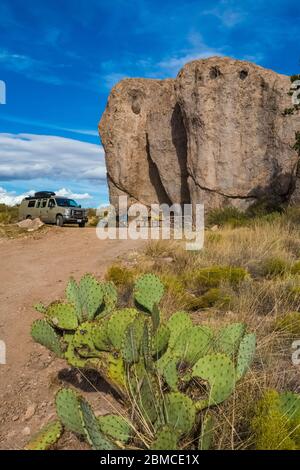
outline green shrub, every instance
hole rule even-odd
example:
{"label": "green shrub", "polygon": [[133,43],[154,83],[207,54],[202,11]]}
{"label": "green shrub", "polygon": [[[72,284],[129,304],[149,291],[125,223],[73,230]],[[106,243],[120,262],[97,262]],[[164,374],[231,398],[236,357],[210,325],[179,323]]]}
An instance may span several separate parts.
{"label": "green shrub", "polygon": [[291,335],[300,335],[300,313],[298,312],[290,312],[281,317],[276,320],[275,325],[276,330],[282,331]]}
{"label": "green shrub", "polygon": [[215,307],[222,308],[227,307],[230,305],[231,301],[231,297],[227,294],[221,289],[217,288],[211,288],[196,300],[198,300],[198,308],[209,308],[214,306]]}
{"label": "green shrub", "polygon": [[271,277],[270,278],[278,276],[282,276],[287,272],[290,270],[290,266],[283,259],[275,257],[265,259],[262,266],[262,274],[267,277]]}
{"label": "green shrub", "polygon": [[232,207],[228,207],[223,209],[216,209],[209,212],[206,219],[207,226],[219,225],[220,226],[228,225],[233,227],[237,227],[247,225],[249,221],[247,216],[243,213],[237,209]]}
{"label": "green shrub", "polygon": [[18,207],[16,206],[11,207],[4,204],[0,204],[0,224],[9,224],[16,223],[18,220]]}
{"label": "green shrub", "polygon": [[[268,390],[257,405],[255,416],[252,421],[251,426],[255,436],[255,445],[257,450],[295,450],[299,449],[299,432],[298,427],[300,423],[297,410],[299,397],[296,395],[287,393],[280,395],[276,390]],[[297,402],[297,408],[292,406]]]}
{"label": "green shrub", "polygon": [[291,274],[295,275],[300,274],[300,261],[297,261],[292,265],[291,270]]}
{"label": "green shrub", "polygon": [[105,279],[114,283],[118,287],[131,285],[133,283],[134,279],[134,271],[124,266],[118,265],[112,265],[108,270],[105,276]]}
{"label": "green shrub", "polygon": [[187,286],[192,286],[196,288],[205,289],[214,288],[219,287],[222,282],[227,282],[232,285],[236,285],[247,278],[249,275],[248,271],[243,268],[238,267],[226,266],[213,266],[208,268],[203,268],[187,273],[184,277],[185,282]]}

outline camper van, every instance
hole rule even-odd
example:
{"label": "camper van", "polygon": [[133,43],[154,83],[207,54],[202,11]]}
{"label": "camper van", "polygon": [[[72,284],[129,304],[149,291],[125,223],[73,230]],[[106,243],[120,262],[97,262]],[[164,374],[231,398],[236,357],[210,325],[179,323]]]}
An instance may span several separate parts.
{"label": "camper van", "polygon": [[79,227],[84,227],[88,220],[87,211],[80,206],[75,200],[64,197],[58,196],[53,192],[45,191],[37,192],[32,196],[27,197],[22,200],[19,210],[19,220],[39,218],[45,223],[51,224],[55,224],[58,226],[62,226],[65,224],[78,224]]}

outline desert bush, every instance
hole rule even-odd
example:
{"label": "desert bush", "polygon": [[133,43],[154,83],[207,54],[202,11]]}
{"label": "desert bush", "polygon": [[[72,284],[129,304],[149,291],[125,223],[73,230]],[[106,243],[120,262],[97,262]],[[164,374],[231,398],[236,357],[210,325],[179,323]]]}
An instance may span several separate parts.
{"label": "desert bush", "polygon": [[120,287],[121,286],[131,286],[134,280],[134,272],[133,270],[121,265],[112,265],[107,271],[105,277],[107,281],[109,281],[113,282],[116,286]]}
{"label": "desert bush", "polygon": [[279,393],[275,390],[268,390],[258,403],[255,416],[252,422],[252,428],[255,435],[255,446],[257,450],[295,450],[300,448],[300,396],[289,392]]}
{"label": "desert bush", "polygon": [[286,262],[286,261],[280,258],[275,257],[271,257],[266,259],[265,259],[262,264],[262,274],[269,277],[282,276],[285,274],[290,271],[290,267]]}
{"label": "desert bush", "polygon": [[248,224],[249,220],[246,214],[242,212],[237,209],[230,207],[222,209],[216,209],[209,212],[206,218],[206,222],[207,226],[211,226],[215,225],[222,226],[228,225],[234,227],[244,226]]}
{"label": "desert bush", "polygon": [[8,206],[4,204],[0,204],[0,224],[10,224],[14,223],[18,221],[18,206]]}
{"label": "desert bush", "polygon": [[281,331],[285,333],[290,337],[300,335],[300,313],[298,312],[290,312],[276,319],[275,325],[275,329]]}

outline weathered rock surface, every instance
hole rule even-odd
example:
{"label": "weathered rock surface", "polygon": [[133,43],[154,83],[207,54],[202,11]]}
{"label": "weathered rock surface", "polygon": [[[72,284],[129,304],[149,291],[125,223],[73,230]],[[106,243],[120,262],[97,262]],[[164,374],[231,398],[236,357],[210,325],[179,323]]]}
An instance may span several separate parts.
{"label": "weathered rock surface", "polygon": [[128,195],[130,203],[138,201],[148,205],[159,202],[178,203],[192,202],[205,204],[206,209],[231,205],[243,209],[257,201],[266,199],[278,202],[289,200],[296,186],[296,172],[299,157],[292,147],[295,140],[295,132],[300,129],[300,112],[285,117],[282,112],[291,106],[291,98],[288,94],[291,85],[289,77],[281,75],[250,63],[227,58],[213,57],[208,59],[194,61],[184,66],[175,80],[126,79],[122,81],[113,88],[99,126],[99,130],[105,150],[111,203],[116,204],[118,195]]}

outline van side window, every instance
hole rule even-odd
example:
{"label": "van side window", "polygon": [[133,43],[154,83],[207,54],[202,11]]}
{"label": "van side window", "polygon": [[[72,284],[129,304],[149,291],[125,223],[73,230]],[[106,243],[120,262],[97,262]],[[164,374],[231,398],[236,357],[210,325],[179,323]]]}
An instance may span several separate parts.
{"label": "van side window", "polygon": [[37,200],[36,208],[39,208],[41,203],[41,200]]}
{"label": "van side window", "polygon": [[28,203],[28,207],[31,208],[35,207],[35,204],[36,200],[30,200]]}
{"label": "van side window", "polygon": [[48,203],[48,207],[50,208],[55,207],[56,203],[55,205],[55,200],[54,199],[50,199]]}
{"label": "van side window", "polygon": [[47,200],[45,198],[42,202],[42,208],[45,208],[47,204]]}

